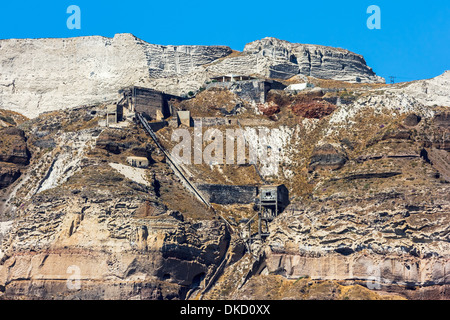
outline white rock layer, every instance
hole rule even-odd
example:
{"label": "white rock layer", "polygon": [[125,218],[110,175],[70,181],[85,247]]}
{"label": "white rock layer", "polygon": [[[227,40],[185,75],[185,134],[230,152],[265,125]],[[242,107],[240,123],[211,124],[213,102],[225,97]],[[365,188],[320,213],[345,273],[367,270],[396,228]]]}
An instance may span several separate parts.
{"label": "white rock layer", "polygon": [[328,79],[368,82],[379,82],[384,80],[376,75],[366,64],[363,57],[346,50],[320,46],[294,44],[273,38],[267,38],[249,43],[241,54],[228,57],[233,51],[227,46],[166,46],[150,44],[137,38],[130,34],[118,34],[113,38],[96,36],[60,39],[16,39],[0,40],[0,108],[14,110],[32,118],[44,112],[117,100],[119,90],[127,86],[136,85],[151,87],[168,93],[180,95],[199,89],[210,77],[229,73],[286,79],[301,74]]}

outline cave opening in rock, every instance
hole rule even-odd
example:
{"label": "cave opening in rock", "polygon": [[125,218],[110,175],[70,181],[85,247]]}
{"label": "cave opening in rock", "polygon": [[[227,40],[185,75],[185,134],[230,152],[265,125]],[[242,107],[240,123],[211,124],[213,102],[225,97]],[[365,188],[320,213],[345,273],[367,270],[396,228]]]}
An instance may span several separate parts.
{"label": "cave opening in rock", "polygon": [[200,286],[206,275],[205,272],[202,272],[193,277],[192,281],[191,288],[196,288],[200,287]]}
{"label": "cave opening in rock", "polygon": [[422,149],[420,152],[420,156],[426,163],[431,164],[431,162],[428,156],[428,151],[427,153],[426,149]]}

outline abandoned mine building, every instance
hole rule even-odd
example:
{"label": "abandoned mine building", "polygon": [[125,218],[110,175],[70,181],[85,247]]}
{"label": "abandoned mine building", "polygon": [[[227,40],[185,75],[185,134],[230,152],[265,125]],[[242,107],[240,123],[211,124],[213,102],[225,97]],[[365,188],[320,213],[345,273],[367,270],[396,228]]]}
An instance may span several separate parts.
{"label": "abandoned mine building", "polygon": [[153,89],[134,86],[121,89],[118,93],[123,95],[122,98],[118,104],[128,109],[129,111],[141,113],[148,120],[159,120],[165,119],[175,114],[174,108],[171,103],[172,100],[182,100],[182,98],[177,96],[164,93]]}
{"label": "abandoned mine building", "polygon": [[139,168],[148,168],[149,166],[149,162],[148,158],[144,157],[132,156],[128,157],[127,156],[127,161],[131,166]]}
{"label": "abandoned mine building", "polygon": [[123,107],[120,105],[116,103],[112,104],[111,104],[106,107],[106,121],[107,125],[110,124],[114,124],[123,121]]}
{"label": "abandoned mine building", "polygon": [[210,80],[206,84],[206,89],[213,88],[222,88],[227,89],[236,94],[242,99],[251,103],[265,103],[266,101],[269,90],[283,90],[286,86],[277,81],[252,77],[250,76],[229,74],[210,78]]}

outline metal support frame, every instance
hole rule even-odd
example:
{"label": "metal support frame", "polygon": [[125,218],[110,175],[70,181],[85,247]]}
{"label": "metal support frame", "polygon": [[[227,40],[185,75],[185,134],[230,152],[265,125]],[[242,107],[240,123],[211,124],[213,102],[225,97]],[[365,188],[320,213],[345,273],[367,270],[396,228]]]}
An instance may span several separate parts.
{"label": "metal support frame", "polygon": [[[272,190],[276,193],[272,197],[270,196],[264,199],[263,194],[263,190],[260,191],[259,204],[258,212],[244,225],[243,230],[248,229],[247,235],[243,235],[244,240],[248,250],[251,254],[251,245],[254,240],[258,240],[262,241],[269,236],[269,223],[275,219],[278,215],[282,209],[282,203],[280,199],[280,190],[274,186]],[[252,234],[251,227],[253,222],[256,222],[256,216],[258,220],[257,230],[257,234],[253,237]]]}
{"label": "metal support frame", "polygon": [[250,220],[247,224],[249,229],[248,232],[248,242],[249,248],[252,242],[251,229],[251,224],[258,215],[258,226],[256,239],[260,240],[264,240],[269,234],[269,223],[277,217],[279,213],[279,199],[278,190],[276,190],[275,194],[273,199],[263,199],[262,190],[260,193],[259,209],[257,214],[253,217]]}
{"label": "metal support frame", "polygon": [[[261,240],[268,235],[268,223],[272,221],[278,214],[278,199],[277,199],[273,201],[263,201],[261,196],[260,198],[259,209],[258,217],[259,215],[258,224],[258,236],[260,240]],[[263,224],[264,223],[266,232],[263,232]]]}

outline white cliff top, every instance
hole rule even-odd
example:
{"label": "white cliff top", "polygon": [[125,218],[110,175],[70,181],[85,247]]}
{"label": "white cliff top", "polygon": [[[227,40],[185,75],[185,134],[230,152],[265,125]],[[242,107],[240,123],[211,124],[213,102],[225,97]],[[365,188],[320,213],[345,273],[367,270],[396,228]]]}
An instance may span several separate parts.
{"label": "white cliff top", "polygon": [[[347,50],[321,46],[296,44],[270,37],[247,44],[242,55],[230,55],[233,51],[227,46],[167,46],[150,44],[130,34],[116,34],[113,38],[94,36],[60,39],[16,39],[0,40],[0,108],[16,111],[32,118],[44,112],[80,106],[112,102],[118,100],[118,91],[122,88],[135,85],[147,87],[177,95],[183,95],[190,91],[196,91],[211,77],[227,74],[258,75],[264,78],[287,79],[297,75],[302,75],[325,79],[367,83],[384,82],[384,79],[376,75],[366,64],[363,57]],[[447,92],[449,72],[442,76],[422,82],[416,82],[402,89],[409,94],[416,96],[427,105],[436,103],[449,105]]]}

